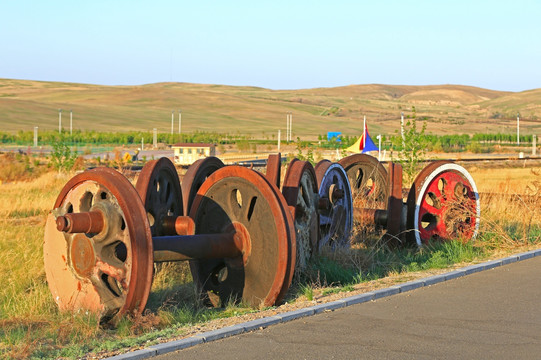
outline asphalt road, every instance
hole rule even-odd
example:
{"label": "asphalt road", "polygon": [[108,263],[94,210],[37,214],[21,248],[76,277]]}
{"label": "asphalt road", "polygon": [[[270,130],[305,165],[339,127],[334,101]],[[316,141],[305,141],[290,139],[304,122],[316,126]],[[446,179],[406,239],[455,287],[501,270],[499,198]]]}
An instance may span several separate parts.
{"label": "asphalt road", "polygon": [[160,360],[185,359],[313,359],[541,359],[541,256],[397,295],[273,326],[266,329],[203,344],[155,358]]}

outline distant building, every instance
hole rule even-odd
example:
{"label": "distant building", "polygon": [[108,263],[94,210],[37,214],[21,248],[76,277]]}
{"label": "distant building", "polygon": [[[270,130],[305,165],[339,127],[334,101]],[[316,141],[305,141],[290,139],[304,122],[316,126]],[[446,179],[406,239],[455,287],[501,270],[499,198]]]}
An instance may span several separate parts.
{"label": "distant building", "polygon": [[198,143],[177,143],[172,146],[174,153],[174,163],[180,165],[191,165],[197,160],[205,157],[212,156],[216,156],[216,147],[214,144]]}

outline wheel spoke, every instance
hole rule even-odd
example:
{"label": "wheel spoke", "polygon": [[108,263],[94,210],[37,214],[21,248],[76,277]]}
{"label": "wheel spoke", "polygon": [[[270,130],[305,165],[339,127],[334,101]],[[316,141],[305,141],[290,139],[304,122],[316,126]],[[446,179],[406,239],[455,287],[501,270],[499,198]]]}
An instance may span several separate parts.
{"label": "wheel spoke", "polygon": [[127,289],[126,278],[126,267],[122,264],[111,264],[103,259],[96,259],[95,271],[99,273],[105,274],[117,280],[121,285]]}
{"label": "wheel spoke", "polygon": [[420,206],[419,216],[421,217],[427,213],[434,215],[441,215],[443,210],[442,208],[438,208],[427,203],[425,199]]}

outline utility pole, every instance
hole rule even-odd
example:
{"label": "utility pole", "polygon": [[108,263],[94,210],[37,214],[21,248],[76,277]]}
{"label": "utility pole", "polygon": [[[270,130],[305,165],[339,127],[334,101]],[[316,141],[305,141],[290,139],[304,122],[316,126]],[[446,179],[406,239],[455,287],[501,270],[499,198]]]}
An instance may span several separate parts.
{"label": "utility pole", "polygon": [[401,112],[401,131],[402,143],[404,149],[405,147],[405,141],[404,124],[404,114],[405,113]]}
{"label": "utility pole", "polygon": [[141,151],[145,150],[144,149],[144,139],[142,136],[141,141]]}
{"label": "utility pole", "polygon": [[517,146],[521,145],[520,144],[520,133],[519,129],[520,121],[520,115],[517,111]]}
{"label": "utility pole", "polygon": [[292,141],[292,112],[290,112],[290,127],[289,125],[290,133],[290,141]]}
{"label": "utility pole", "polygon": [[60,134],[62,129],[61,122],[61,117],[62,109],[59,109],[59,134]]}
{"label": "utility pole", "polygon": [[157,148],[157,129],[155,128],[153,128],[153,144],[154,148]]}
{"label": "utility pole", "polygon": [[38,145],[38,128],[36,125],[34,128],[34,147],[37,147]]}
{"label": "utility pole", "polygon": [[172,110],[171,125],[171,135],[173,135],[174,127],[174,110]]}
{"label": "utility pole", "polygon": [[72,110],[70,110],[70,136],[72,136]]}
{"label": "utility pole", "polygon": [[179,117],[178,132],[179,136],[181,133],[181,111],[179,108],[178,113]]}
{"label": "utility pole", "polygon": [[366,116],[364,116],[363,123],[363,152],[366,145],[366,135],[367,137],[366,130]]}
{"label": "utility pole", "polygon": [[286,115],[286,144],[289,140],[289,112],[287,112]]}
{"label": "utility pole", "polygon": [[536,154],[536,139],[537,137],[534,133],[532,140],[532,155],[535,156]]}

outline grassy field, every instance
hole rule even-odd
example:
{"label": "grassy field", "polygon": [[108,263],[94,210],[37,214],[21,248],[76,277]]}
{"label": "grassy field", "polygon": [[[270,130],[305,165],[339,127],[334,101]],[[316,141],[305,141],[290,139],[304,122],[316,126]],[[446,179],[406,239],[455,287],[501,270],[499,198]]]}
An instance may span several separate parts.
{"label": "grassy field", "polygon": [[204,131],[246,134],[272,139],[280,128],[285,135],[285,118],[288,111],[293,112],[293,136],[303,139],[314,138],[329,131],[340,131],[345,135],[359,135],[362,131],[362,117],[366,114],[371,134],[393,134],[398,129],[401,111],[407,116],[412,115],[412,107],[416,107],[417,119],[426,119],[428,132],[436,134],[454,134],[484,132],[515,133],[517,111],[521,113],[522,134],[539,134],[541,130],[541,89],[513,93],[456,85],[427,86],[355,85],[342,87],[293,90],[271,90],[262,88],[180,83],[161,83],[136,86],[110,86],[0,79],[0,128],[5,131],[33,130],[34,126],[47,130],[58,130],[58,109],[63,109],[62,116],[64,129],[69,129],[69,111],[73,110],[74,128],[107,131],[139,130],[149,131],[156,127],[159,132],[169,133],[171,128],[171,111],[175,110],[175,132],[178,125],[178,109],[182,110],[182,132]]}
{"label": "grassy field", "polygon": [[[0,185],[0,269],[4,282],[0,290],[0,357],[15,358],[80,358],[89,353],[98,356],[115,353],[119,349],[158,342],[162,339],[182,337],[199,331],[281,311],[286,311],[344,294],[366,291],[395,282],[406,281],[455,264],[465,263],[525,250],[539,245],[541,241],[541,211],[538,206],[540,195],[541,168],[470,169],[481,191],[500,192],[508,195],[482,199],[482,222],[480,235],[476,242],[467,244],[457,241],[442,245],[438,243],[423,249],[411,248],[391,251],[378,242],[379,236],[363,238],[349,251],[325,253],[315,259],[302,278],[297,280],[287,296],[287,304],[277,309],[269,309],[256,313],[250,309],[232,306],[219,310],[198,307],[187,264],[167,264],[157,267],[147,313],[138,319],[123,319],[115,330],[100,328],[95,316],[82,314],[62,314],[56,308],[45,280],[42,248],[45,219],[58,193],[70,176],[36,167],[25,170],[34,173],[23,182],[7,182]],[[511,201],[508,194],[529,195]],[[17,159],[11,158],[10,163],[16,163]]]}

